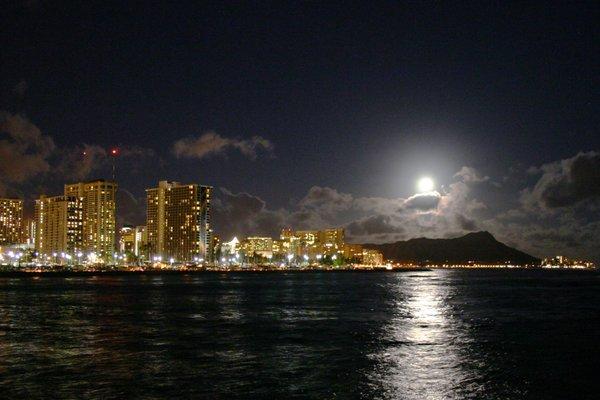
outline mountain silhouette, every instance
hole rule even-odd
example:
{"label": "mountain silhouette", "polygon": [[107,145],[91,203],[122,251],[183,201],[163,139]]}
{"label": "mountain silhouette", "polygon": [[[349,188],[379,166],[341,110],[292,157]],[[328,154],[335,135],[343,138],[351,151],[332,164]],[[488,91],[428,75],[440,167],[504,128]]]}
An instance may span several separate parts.
{"label": "mountain silhouette", "polygon": [[382,253],[385,259],[401,262],[444,264],[461,264],[471,262],[482,264],[510,263],[516,265],[539,264],[539,259],[502,243],[496,240],[493,235],[486,231],[481,231],[467,234],[458,238],[442,239],[417,238],[408,240],[382,244],[363,244],[365,248],[378,250]]}

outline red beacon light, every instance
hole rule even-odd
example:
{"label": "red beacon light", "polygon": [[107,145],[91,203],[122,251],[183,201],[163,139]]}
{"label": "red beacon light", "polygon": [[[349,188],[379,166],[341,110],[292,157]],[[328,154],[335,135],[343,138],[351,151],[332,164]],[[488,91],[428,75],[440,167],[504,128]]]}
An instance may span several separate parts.
{"label": "red beacon light", "polygon": [[116,156],[118,154],[118,150],[117,148],[113,148],[110,153],[112,154],[110,155]]}

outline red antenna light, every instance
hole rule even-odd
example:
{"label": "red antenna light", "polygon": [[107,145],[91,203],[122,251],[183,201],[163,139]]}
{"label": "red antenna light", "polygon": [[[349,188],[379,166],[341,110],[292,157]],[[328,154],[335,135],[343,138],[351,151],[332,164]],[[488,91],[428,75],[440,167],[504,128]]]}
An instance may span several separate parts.
{"label": "red antenna light", "polygon": [[111,154],[114,156],[118,154],[118,150],[117,148],[113,148],[111,151]]}

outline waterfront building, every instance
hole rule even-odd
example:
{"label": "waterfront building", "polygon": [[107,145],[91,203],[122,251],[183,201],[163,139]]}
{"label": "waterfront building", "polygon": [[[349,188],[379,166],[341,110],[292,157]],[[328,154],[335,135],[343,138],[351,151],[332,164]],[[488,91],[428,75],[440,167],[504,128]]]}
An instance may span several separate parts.
{"label": "waterfront building", "polygon": [[293,230],[289,227],[284,227],[286,228],[282,228],[280,236],[280,240],[283,241],[290,241],[294,235],[294,234]]}
{"label": "waterfront building", "polygon": [[183,184],[176,182],[160,181],[158,187],[147,189],[147,223],[148,245],[150,254],[163,260],[188,261],[195,261],[199,259],[209,260],[212,256],[212,231],[210,221],[210,203],[212,187],[195,184]]}
{"label": "waterfront building", "polygon": [[0,245],[7,245],[21,243],[23,240],[23,200],[10,198],[0,198]]}
{"label": "waterfront building", "polygon": [[250,258],[256,256],[272,259],[273,255],[273,239],[269,237],[249,237],[243,240],[240,247],[246,258]]}
{"label": "waterfront building", "polygon": [[35,203],[35,224],[36,228],[35,239],[35,249],[41,255],[54,255],[55,258],[57,253],[67,253],[72,255],[76,252],[81,251],[83,242],[83,208],[81,199],[76,196],[59,196],[51,197],[41,196]]}
{"label": "waterfront building", "polygon": [[345,244],[343,248],[343,255],[345,260],[352,262],[356,262],[361,263],[363,259],[363,249],[362,245],[358,244]]}
{"label": "waterfront building", "polygon": [[221,257],[228,258],[234,256],[239,253],[240,249],[240,241],[236,238],[238,237],[234,237],[231,241],[221,243],[220,248],[220,253]]}
{"label": "waterfront building", "polygon": [[334,228],[330,229],[326,229],[319,232],[320,252],[324,255],[331,255],[335,254],[342,253],[344,249],[345,239],[345,232],[343,228]]}
{"label": "waterfront building", "polygon": [[366,249],[364,249],[362,255],[362,263],[368,265],[382,265],[383,263],[383,254],[376,250]]}
{"label": "waterfront building", "polygon": [[289,242],[287,242],[283,240],[273,240],[272,243],[272,253],[274,258],[278,258],[285,257],[288,253],[288,248],[286,248],[286,244],[289,248]]}
{"label": "waterfront building", "polygon": [[135,250],[136,244],[136,232],[134,226],[124,226],[120,229],[119,250],[122,253],[127,253],[134,254],[136,249]]}
{"label": "waterfront building", "polygon": [[90,182],[67,184],[64,188],[64,196],[76,196],[81,200],[83,209],[83,249],[87,252],[93,252],[101,259],[105,261],[112,260],[114,251],[116,250],[116,242],[115,238],[116,230],[116,201],[117,183],[104,180],[95,180]]}
{"label": "waterfront building", "polygon": [[33,248],[35,247],[36,224],[36,223],[35,219],[29,218],[27,219],[26,219],[23,225],[24,227],[23,239],[24,243],[28,245]]}
{"label": "waterfront building", "polygon": [[212,256],[209,260],[213,261],[214,260],[218,260],[220,259],[221,249],[221,240],[219,236],[213,233],[212,238],[212,246],[211,244],[212,252]]}
{"label": "waterfront building", "polygon": [[147,247],[148,241],[148,234],[147,229],[145,225],[140,225],[135,227],[135,236],[134,251],[134,255],[142,259],[148,259],[148,251]]}
{"label": "waterfront building", "polygon": [[570,268],[574,269],[591,268],[595,268],[595,264],[590,261],[576,260],[560,255],[559,256],[551,257],[543,259],[541,263],[541,268]]}
{"label": "waterfront building", "polygon": [[343,228],[334,228],[322,230],[304,230],[294,231],[290,228],[285,228],[281,230],[280,241],[275,241],[273,252],[276,255],[284,254],[285,255],[292,255],[302,257],[306,256],[310,259],[315,259],[321,256],[343,255],[344,247],[345,233]]}

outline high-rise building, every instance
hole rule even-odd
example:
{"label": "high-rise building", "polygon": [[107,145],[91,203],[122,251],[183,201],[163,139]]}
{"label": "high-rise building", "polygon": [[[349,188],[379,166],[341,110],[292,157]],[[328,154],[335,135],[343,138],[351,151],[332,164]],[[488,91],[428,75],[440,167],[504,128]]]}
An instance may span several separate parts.
{"label": "high-rise building", "polygon": [[292,251],[298,256],[302,256],[306,255],[310,257],[314,257],[322,251],[320,244],[321,244],[320,239],[321,235],[319,231],[313,230],[303,230],[301,231],[296,231],[290,242],[290,246]]}
{"label": "high-rise building", "polygon": [[117,183],[103,180],[95,180],[90,182],[69,184],[65,185],[64,190],[65,196],[75,196],[82,200],[83,212],[83,248],[87,251],[96,253],[98,257],[106,261],[111,260],[116,249],[115,237],[116,227],[116,199]]}
{"label": "high-rise building", "polygon": [[82,218],[83,212],[81,199],[76,196],[61,196],[49,197],[41,196],[35,203],[35,224],[36,228],[35,241],[35,247],[37,252],[42,255],[50,255],[53,253],[63,252],[72,254],[82,249],[82,237],[83,227]]}
{"label": "high-rise building", "polygon": [[342,252],[344,251],[345,233],[344,228],[334,228],[330,229],[326,229],[322,231],[319,231],[320,236],[321,250],[324,255],[331,255]]}
{"label": "high-rise building", "polygon": [[0,245],[15,244],[23,242],[23,200],[19,199],[4,198],[0,198]]}
{"label": "high-rise building", "polygon": [[157,188],[147,189],[147,225],[149,251],[152,256],[160,256],[164,260],[172,258],[177,261],[191,261],[201,258],[209,261],[212,257],[212,232],[210,222],[210,201],[213,187],[194,184],[183,184],[176,182],[160,181]]}

